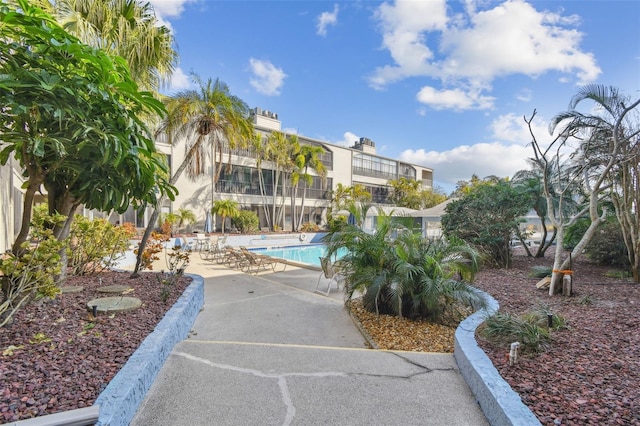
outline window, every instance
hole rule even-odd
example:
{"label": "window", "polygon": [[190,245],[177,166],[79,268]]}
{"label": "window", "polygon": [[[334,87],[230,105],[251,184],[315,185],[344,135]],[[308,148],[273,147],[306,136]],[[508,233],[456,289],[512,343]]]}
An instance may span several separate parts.
{"label": "window", "polygon": [[358,154],[354,154],[353,163],[353,173],[358,175],[375,177],[379,177],[387,179],[395,179],[397,175],[397,162],[392,160],[385,159],[367,154],[356,153]]}

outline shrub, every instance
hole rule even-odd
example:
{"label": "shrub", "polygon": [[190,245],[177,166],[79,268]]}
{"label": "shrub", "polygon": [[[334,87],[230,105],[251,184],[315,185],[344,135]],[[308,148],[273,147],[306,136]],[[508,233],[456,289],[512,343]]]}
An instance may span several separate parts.
{"label": "shrub", "polygon": [[[161,233],[152,232],[150,237],[148,241],[142,254],[140,270],[149,269],[147,270],[152,270],[153,262],[159,260],[158,253],[162,252],[165,244],[170,239],[169,235]],[[138,255],[139,248],[134,250],[134,254]]]}
{"label": "shrub", "polygon": [[247,210],[240,210],[234,218],[233,216],[232,222],[241,233],[249,233],[256,232],[259,227],[259,220],[257,215],[255,212]]}
{"label": "shrub", "polygon": [[582,218],[577,220],[574,224],[569,227],[564,231],[564,235],[562,243],[565,250],[571,250],[579,242],[589,226],[590,220],[586,218]]}
{"label": "shrub", "polygon": [[552,275],[552,266],[547,266],[537,265],[532,267],[531,267],[530,271],[529,276],[533,278],[544,278]]}
{"label": "shrub", "polygon": [[67,251],[68,255],[68,265],[71,269],[71,275],[91,275],[102,271],[115,265],[118,259],[128,248],[130,239],[135,235],[130,227],[114,226],[105,219],[96,219],[92,220],[77,214],[72,224],[69,247]]}
{"label": "shrub", "polygon": [[304,232],[316,232],[320,231],[320,227],[313,223],[307,222],[303,224],[302,224],[300,228],[301,231]]}
{"label": "shrub", "polygon": [[624,242],[620,225],[615,218],[608,218],[605,222],[596,232],[591,240],[585,247],[585,255],[594,262],[600,265],[605,265],[627,269],[630,267],[626,247]]}
{"label": "shrub", "polygon": [[2,289],[2,303],[0,303],[0,327],[8,323],[17,311],[32,299],[45,297],[54,298],[59,292],[56,280],[60,273],[60,251],[66,246],[66,241],[60,241],[55,238],[51,229],[52,224],[61,223],[65,220],[65,216],[57,215],[53,216],[42,214],[42,210],[34,210],[33,219],[31,225],[31,243],[25,242],[19,255],[7,253],[0,258],[0,265]]}

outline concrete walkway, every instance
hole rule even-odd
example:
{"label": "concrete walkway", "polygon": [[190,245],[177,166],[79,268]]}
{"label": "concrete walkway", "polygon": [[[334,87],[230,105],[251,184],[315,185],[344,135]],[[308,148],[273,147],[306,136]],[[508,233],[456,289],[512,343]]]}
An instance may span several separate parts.
{"label": "concrete walkway", "polygon": [[189,338],[177,344],[161,370],[131,424],[135,426],[164,425],[314,425],[487,425],[487,421],[458,370],[452,354],[439,354],[366,350],[366,342],[344,308],[342,292],[333,291],[329,297],[313,293],[320,273],[290,266],[283,272],[249,275],[201,260],[195,254],[187,271],[205,277],[205,305],[196,320]]}

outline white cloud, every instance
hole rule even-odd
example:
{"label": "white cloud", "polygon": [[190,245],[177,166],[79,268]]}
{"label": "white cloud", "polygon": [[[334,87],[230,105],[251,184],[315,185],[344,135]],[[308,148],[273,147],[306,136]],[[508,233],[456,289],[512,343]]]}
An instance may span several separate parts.
{"label": "white cloud", "polygon": [[317,34],[324,37],[327,35],[327,26],[335,26],[337,23],[337,17],[339,10],[338,4],[335,4],[334,7],[333,12],[323,12],[318,18],[317,30]]}
{"label": "white cloud", "polygon": [[153,7],[158,17],[167,18],[174,18],[179,16],[184,10],[186,4],[198,2],[200,0],[149,0],[149,2]]}
{"label": "white cloud", "polygon": [[280,67],[278,68],[268,61],[260,60],[253,58],[249,59],[252,76],[250,79],[250,84],[260,93],[269,96],[279,95],[285,79],[287,76]]}
{"label": "white cloud", "polygon": [[352,147],[358,140],[359,142],[360,137],[355,134],[351,132],[348,131],[343,134],[343,136],[342,140],[334,141],[333,140],[332,143],[340,146],[348,147]]}
{"label": "white cloud", "polygon": [[562,74],[559,78],[568,79],[580,84],[594,81],[601,72],[593,55],[580,49],[583,34],[576,29],[581,20],[576,16],[564,16],[559,12],[539,11],[523,0],[508,0],[490,9],[477,10],[486,3],[467,1],[463,12],[448,17],[446,0],[434,0],[426,2],[398,0],[393,4],[384,2],[374,13],[382,32],[382,47],[390,52],[393,63],[377,68],[368,80],[373,88],[382,89],[394,82],[410,77],[427,77],[441,81],[442,89],[423,88],[421,94],[439,108],[491,108],[492,98],[480,94],[491,90],[491,83],[498,77],[515,74],[525,75],[533,78],[553,70]]}
{"label": "white cloud", "polygon": [[471,146],[465,145],[441,152],[435,151],[427,151],[423,149],[415,150],[405,150],[400,155],[401,160],[417,164],[421,164],[434,170],[434,180],[445,185],[451,190],[459,180],[469,180],[474,174],[482,178],[493,175],[500,177],[511,177],[517,171],[529,168],[526,159],[532,156],[532,148],[521,145],[494,142],[492,143],[479,143]]}
{"label": "white cloud", "polygon": [[416,97],[419,102],[426,104],[437,110],[450,109],[457,110],[480,109],[485,109],[490,108],[493,104],[494,98],[480,95],[477,91],[471,92],[466,92],[460,88],[439,90],[425,85],[418,93]]}
{"label": "white cloud", "polygon": [[171,80],[169,83],[169,89],[167,90],[173,91],[177,91],[186,89],[190,88],[192,83],[191,78],[187,73],[186,75],[181,68],[176,68],[171,76]]}
{"label": "white cloud", "polygon": [[[469,180],[474,174],[482,178],[489,176],[512,177],[517,171],[530,168],[527,160],[533,156],[533,150],[531,144],[532,138],[523,117],[512,113],[499,116],[490,125],[492,142],[460,146],[446,151],[408,150],[403,151],[400,155],[401,160],[423,165],[434,169],[434,179],[446,187],[447,191],[452,191],[459,180]],[[552,141],[547,129],[548,122],[541,117],[536,117],[532,124],[533,133],[542,147],[546,147]]]}

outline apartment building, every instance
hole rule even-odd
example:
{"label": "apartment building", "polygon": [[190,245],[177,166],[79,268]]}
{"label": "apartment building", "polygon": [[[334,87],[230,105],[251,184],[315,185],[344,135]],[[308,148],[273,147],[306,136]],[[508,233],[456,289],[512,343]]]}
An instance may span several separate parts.
{"label": "apartment building", "polygon": [[[301,144],[319,146],[325,152],[319,157],[326,169],[326,180],[318,176],[313,176],[313,183],[307,189],[302,223],[308,222],[320,225],[326,224],[327,209],[330,205],[331,194],[340,182],[344,186],[363,184],[372,195],[372,203],[389,204],[389,180],[403,177],[420,181],[425,189],[433,188],[433,169],[384,157],[376,154],[375,141],[365,138],[355,141],[350,148],[299,135],[298,139]],[[260,188],[256,153],[253,149],[231,150],[225,148],[223,153],[225,162],[230,158],[231,168],[222,170],[219,179],[214,188],[212,184],[213,167],[207,175],[196,181],[191,181],[182,175],[176,185],[180,192],[171,206],[165,204],[164,211],[186,208],[193,211],[199,218],[204,219],[214,200],[221,199],[232,199],[238,202],[241,208],[257,212],[262,227],[266,226],[265,207],[273,205],[273,184],[269,170],[275,167],[267,162],[262,164],[264,184],[264,190]],[[281,122],[276,113],[258,108],[253,108],[251,116],[256,130],[266,136],[275,131],[282,131]],[[284,206],[284,230],[291,229],[291,188],[288,184],[284,195],[278,187],[275,204]],[[163,152],[170,153],[172,170],[178,167],[184,159],[184,146],[180,144],[172,147],[162,145]],[[301,191],[295,200],[297,214],[301,215],[302,197]]]}
{"label": "apartment building", "polygon": [[[312,184],[307,189],[302,223],[308,222],[322,225],[326,223],[326,216],[333,190],[341,183],[346,187],[361,183],[371,192],[374,203],[389,204],[389,180],[403,177],[420,181],[425,189],[432,189],[433,169],[384,157],[376,154],[375,142],[366,138],[355,141],[351,147],[345,147],[299,135],[299,143],[322,147],[324,152],[320,157],[327,170],[326,179],[314,175]],[[265,208],[272,206],[274,186],[269,169],[274,167],[267,162],[262,164],[264,187],[260,188],[256,152],[252,149],[229,150],[226,146],[223,150],[224,161],[230,160],[230,166],[220,171],[220,177],[214,188],[212,184],[215,171],[209,160],[209,172],[196,181],[191,181],[183,174],[176,183],[179,193],[173,202],[167,200],[162,207],[164,214],[184,207],[194,212],[198,218],[196,229],[202,229],[214,199],[232,199],[238,202],[241,208],[254,211],[259,215],[261,228],[267,225]],[[0,201],[2,208],[0,219],[0,251],[8,250],[19,230],[22,214],[22,178],[20,172],[10,163],[0,169]],[[153,210],[149,207],[135,211],[131,208],[123,214],[98,212],[85,209],[78,212],[90,217],[108,217],[113,222],[132,222],[138,227],[145,227]],[[276,113],[256,108],[252,112],[251,118],[257,131],[267,135],[275,131],[282,131],[280,121]],[[184,142],[174,145],[158,142],[157,148],[168,156],[173,171],[184,161]],[[276,205],[284,207],[284,230],[291,228],[291,186],[287,184],[283,195],[281,188],[276,189]],[[302,206],[302,193],[295,200],[299,216]],[[216,227],[220,227],[219,218]]]}

